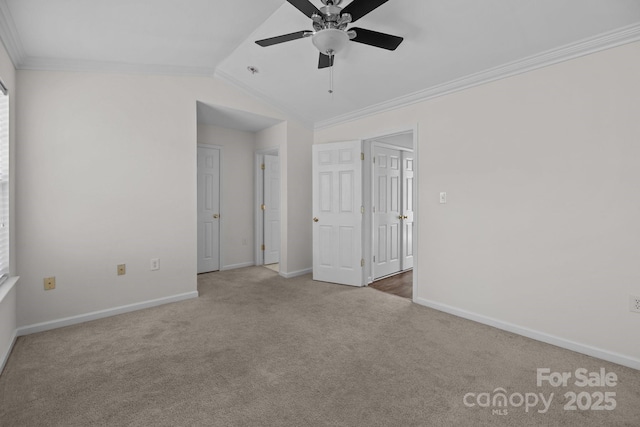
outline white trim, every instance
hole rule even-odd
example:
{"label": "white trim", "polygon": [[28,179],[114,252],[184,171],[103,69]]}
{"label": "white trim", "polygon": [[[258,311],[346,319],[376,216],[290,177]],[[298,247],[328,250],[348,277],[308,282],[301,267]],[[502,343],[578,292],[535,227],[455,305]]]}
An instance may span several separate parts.
{"label": "white trim", "polygon": [[11,60],[16,68],[22,63],[25,57],[24,49],[22,45],[16,29],[15,24],[9,9],[5,1],[0,1],[0,37]]}
{"label": "white trim", "polygon": [[314,129],[318,130],[407,106],[497,80],[502,79],[562,62],[640,40],[640,24],[634,24],[604,33],[521,59],[476,73],[403,96],[386,101],[315,123]]}
{"label": "white trim", "polygon": [[480,323],[536,340],[607,361],[635,369],[640,370],[640,359],[583,344],[545,333],[520,326],[507,322],[440,303],[422,298],[414,298],[414,302],[427,307]]}
{"label": "white trim", "polygon": [[10,343],[5,353],[0,361],[0,374],[2,373],[5,366],[12,351],[18,336],[18,332],[19,331],[15,330],[10,341]]}
{"label": "white trim", "polygon": [[141,302],[88,313],[40,323],[17,328],[17,335],[22,336],[77,324],[130,312],[148,308],[198,297],[198,291],[194,291]]}
{"label": "white trim", "polygon": [[18,282],[19,276],[12,276],[14,277],[9,277],[5,282],[0,285],[0,302],[2,302],[6,296],[16,284]]}
{"label": "white trim", "polygon": [[223,271],[236,269],[254,266],[256,265],[252,260],[251,262],[247,262],[234,264],[228,265],[221,267],[220,271]]}
{"label": "white trim", "polygon": [[73,59],[60,59],[33,57],[27,57],[22,59],[20,63],[15,66],[18,70],[49,71],[93,72],[102,73],[112,73],[135,74],[189,76],[211,77],[216,70],[212,67],[196,67],[173,65],[152,65],[107,61],[97,61]]}
{"label": "white trim", "polygon": [[306,269],[301,270],[285,273],[287,272],[282,272],[278,273],[283,277],[288,279],[300,276],[307,274],[312,273],[313,269],[312,268],[308,268]]}

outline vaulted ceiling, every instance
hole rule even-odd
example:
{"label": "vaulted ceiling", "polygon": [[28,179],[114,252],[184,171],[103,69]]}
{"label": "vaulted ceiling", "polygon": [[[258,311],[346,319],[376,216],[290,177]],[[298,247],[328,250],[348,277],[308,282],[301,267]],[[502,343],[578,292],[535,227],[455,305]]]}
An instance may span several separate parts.
{"label": "vaulted ceiling", "polygon": [[[394,52],[358,43],[351,43],[337,55],[333,68],[318,69],[318,52],[308,37],[268,47],[257,46],[256,40],[304,30],[312,30],[311,20],[285,0],[119,0],[97,1],[75,0],[0,0],[0,36],[17,69],[105,71],[216,76],[249,92],[306,123],[320,127],[351,118],[419,100],[616,45],[640,40],[640,1],[631,0],[390,0],[351,25],[404,37],[404,41]],[[322,6],[320,0],[310,0],[317,8]],[[248,67],[257,67],[258,73],[249,72]],[[334,93],[328,93],[332,77]],[[340,7],[348,6],[351,0],[344,0]]]}

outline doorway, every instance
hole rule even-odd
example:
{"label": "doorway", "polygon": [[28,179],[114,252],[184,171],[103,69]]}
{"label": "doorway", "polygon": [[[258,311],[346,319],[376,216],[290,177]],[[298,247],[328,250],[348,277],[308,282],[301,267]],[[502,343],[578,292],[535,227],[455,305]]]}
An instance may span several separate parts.
{"label": "doorway", "polygon": [[[314,280],[358,286],[367,286],[379,278],[408,271],[412,295],[416,290],[415,267],[413,260],[417,255],[417,227],[418,165],[417,126],[377,135],[359,140],[314,144],[313,149],[312,177],[313,187],[313,276]],[[374,145],[394,150],[396,168],[401,169],[395,177],[398,182],[396,210],[402,219],[394,224],[385,224],[386,230],[383,235],[388,243],[388,229],[394,228],[397,236],[402,236],[393,249],[387,249],[387,254],[395,250],[393,256],[398,259],[396,269],[380,274],[380,267],[376,276],[374,257],[375,222],[374,215]],[[379,242],[375,241],[377,247],[387,247]]]}
{"label": "doorway", "polygon": [[371,210],[373,217],[372,277],[373,281],[409,270],[413,267],[413,233],[414,211],[413,183],[414,175],[414,163],[413,150],[408,148],[375,141],[372,146],[372,206]]}

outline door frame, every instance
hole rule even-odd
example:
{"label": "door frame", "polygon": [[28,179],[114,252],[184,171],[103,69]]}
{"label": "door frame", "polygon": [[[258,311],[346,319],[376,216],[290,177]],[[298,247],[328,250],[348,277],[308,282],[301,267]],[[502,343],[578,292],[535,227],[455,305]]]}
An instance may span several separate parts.
{"label": "door frame", "polygon": [[[224,202],[223,170],[224,166],[223,158],[224,154],[223,146],[214,144],[197,143],[197,148],[211,148],[219,150],[220,154],[219,177],[219,209],[220,213],[219,222],[218,260],[218,271],[223,271],[223,248],[222,244],[224,237],[224,230],[223,223],[226,216],[223,208]],[[198,159],[197,161],[198,153],[196,153],[196,178],[198,173],[197,167]],[[198,228],[198,219],[196,222],[196,231]],[[198,247],[196,252],[198,257]]]}
{"label": "door frame", "polygon": [[[415,168],[414,173],[414,230],[413,240],[414,260],[418,260],[419,240],[419,209],[420,204],[419,177],[420,170],[419,161],[418,124],[402,127],[374,133],[362,138],[365,163],[363,170],[363,203],[365,207],[365,214],[363,220],[363,226],[368,232],[363,234],[363,254],[365,261],[364,281],[366,285],[373,283],[373,215],[371,207],[373,202],[373,184],[372,151],[374,144],[402,150],[401,146],[377,142],[375,140],[403,134],[412,133],[414,161]],[[416,302],[417,294],[418,263],[414,261],[412,287],[412,300]]]}
{"label": "door frame", "polygon": [[[273,147],[255,151],[254,158],[255,158],[254,169],[255,173],[254,178],[254,220],[255,240],[254,253],[255,265],[264,265],[264,254],[261,248],[264,243],[264,216],[261,208],[264,198],[264,181],[261,166],[264,161],[264,155],[276,155],[280,158],[280,152],[279,147]],[[281,226],[280,237],[280,253],[282,257],[282,228]],[[280,199],[280,220],[282,225],[282,196]],[[282,166],[280,169],[280,180],[282,180]]]}

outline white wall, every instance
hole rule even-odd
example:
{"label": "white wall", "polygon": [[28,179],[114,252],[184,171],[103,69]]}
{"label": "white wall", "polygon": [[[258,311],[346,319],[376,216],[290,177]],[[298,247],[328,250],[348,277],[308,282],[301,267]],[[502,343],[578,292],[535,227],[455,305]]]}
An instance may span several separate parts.
{"label": "white wall", "polygon": [[[12,275],[16,275],[15,238],[16,234],[15,229],[16,224],[15,207],[15,125],[16,89],[16,73],[13,65],[2,43],[0,43],[0,78],[7,87],[9,91],[10,111],[10,126],[9,130],[10,150],[10,204],[11,208],[10,215],[10,250],[11,254],[10,263],[10,271]],[[16,288],[14,287],[7,291],[10,284],[7,282],[3,285],[5,289],[0,288],[0,372],[1,372],[5,359],[10,351],[15,336],[16,328]]]}
{"label": "white wall", "polygon": [[[196,143],[197,139],[196,100],[285,120],[280,113],[215,79],[209,78],[60,72],[18,71],[19,97],[17,115],[18,148],[17,159],[18,271],[22,277],[18,290],[18,326],[25,326],[156,299],[195,293],[196,289]],[[42,278],[56,276],[57,288],[52,291],[43,291]],[[161,271],[149,271],[150,258],[161,258]],[[127,275],[119,277],[115,274],[117,263],[127,263]]]}
{"label": "white wall", "polygon": [[223,227],[221,237],[221,269],[225,269],[255,264],[254,249],[255,245],[254,226],[254,155],[256,144],[256,136],[254,132],[241,131],[212,125],[198,124],[198,143],[211,144],[222,146],[221,205],[221,216]]}
{"label": "white wall", "polygon": [[[640,95],[640,43],[634,43],[377,115],[315,132],[316,143],[366,137],[418,123],[419,215],[417,301],[501,325],[579,345],[581,350],[604,351],[612,360],[621,355],[624,363],[640,367],[640,346],[635,338],[640,327],[640,315],[628,311],[628,295],[640,295],[640,220],[640,167],[640,121],[637,114]],[[448,204],[438,204],[438,192],[447,191]]]}

